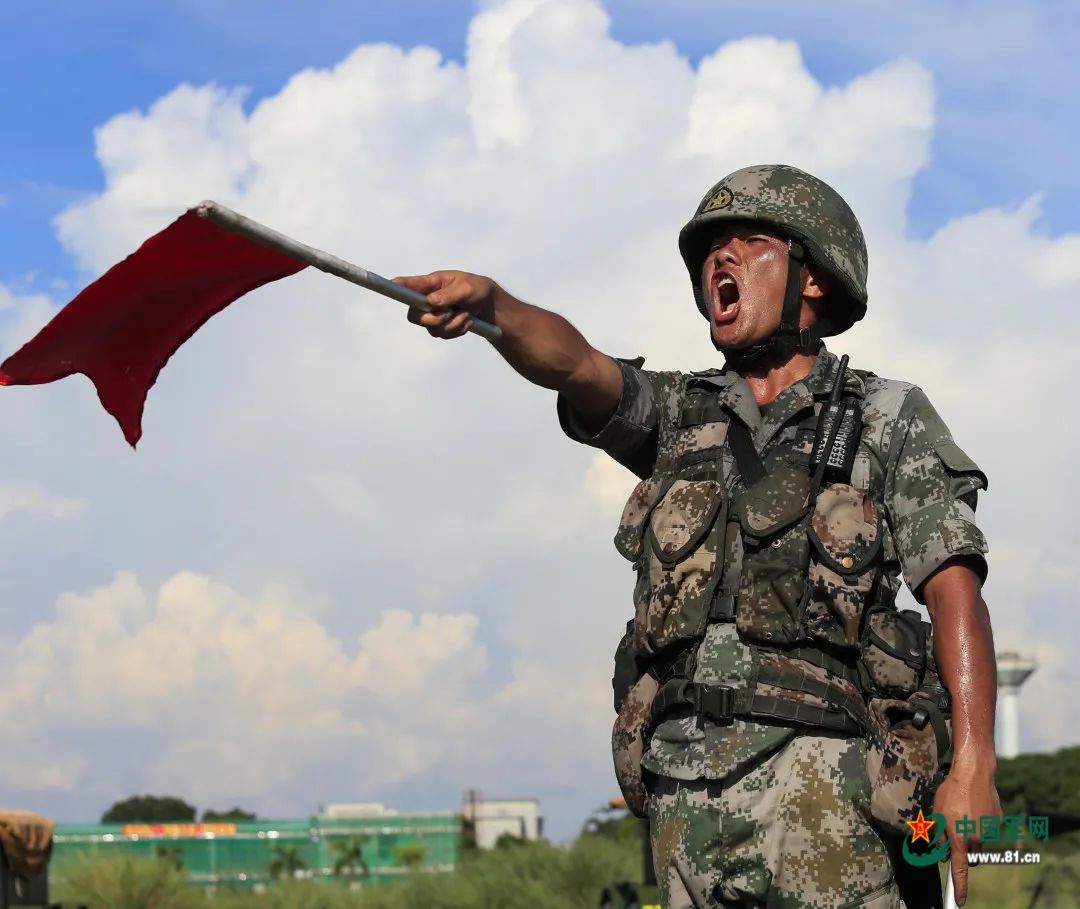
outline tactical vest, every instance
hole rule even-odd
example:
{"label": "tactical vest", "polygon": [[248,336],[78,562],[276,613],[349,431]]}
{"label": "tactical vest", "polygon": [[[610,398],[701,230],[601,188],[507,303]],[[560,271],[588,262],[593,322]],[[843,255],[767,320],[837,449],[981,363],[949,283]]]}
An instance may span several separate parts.
{"label": "tactical vest", "polygon": [[[662,398],[657,457],[652,475],[638,483],[625,508],[614,543],[635,568],[634,615],[616,655],[615,699],[618,715],[612,740],[616,771],[629,808],[643,816],[645,796],[640,760],[655,724],[677,712],[727,723],[736,718],[761,719],[867,737],[873,814],[884,828],[901,834],[919,807],[931,811],[933,791],[947,769],[950,754],[949,701],[933,662],[931,628],[914,610],[897,611],[884,566],[897,558],[882,522],[884,460],[861,440],[845,480],[816,484],[810,463],[822,404],[806,409],[791,440],[773,446],[755,466],[747,430],[722,406],[708,380],[712,372],[693,374]],[[710,622],[733,621],[752,654],[754,668],[745,689],[693,683],[694,654]],[[736,579],[724,571],[741,557],[742,570]],[[845,391],[846,401],[862,383],[854,380]]]}

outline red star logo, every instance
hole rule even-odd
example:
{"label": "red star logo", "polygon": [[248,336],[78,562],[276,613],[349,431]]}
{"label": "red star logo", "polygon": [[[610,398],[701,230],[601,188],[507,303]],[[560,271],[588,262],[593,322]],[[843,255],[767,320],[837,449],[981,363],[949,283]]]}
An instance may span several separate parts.
{"label": "red star logo", "polygon": [[925,819],[921,807],[917,819],[913,821],[909,820],[904,822],[911,828],[911,842],[913,843],[921,839],[930,844],[930,830],[936,821]]}

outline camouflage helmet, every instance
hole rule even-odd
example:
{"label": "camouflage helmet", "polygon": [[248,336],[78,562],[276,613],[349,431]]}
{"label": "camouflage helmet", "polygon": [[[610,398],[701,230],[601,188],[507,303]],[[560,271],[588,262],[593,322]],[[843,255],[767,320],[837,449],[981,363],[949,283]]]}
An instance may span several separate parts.
{"label": "camouflage helmet", "polygon": [[808,259],[832,282],[825,311],[814,327],[818,337],[840,334],[862,318],[866,310],[867,251],[862,230],[853,212],[840,195],[822,180],[789,165],[758,165],[736,171],[721,180],[708,191],[691,219],[679,233],[679,248],[690,275],[698,308],[708,318],[701,282],[703,262],[720,222],[728,220],[749,220],[771,225],[804,246]]}

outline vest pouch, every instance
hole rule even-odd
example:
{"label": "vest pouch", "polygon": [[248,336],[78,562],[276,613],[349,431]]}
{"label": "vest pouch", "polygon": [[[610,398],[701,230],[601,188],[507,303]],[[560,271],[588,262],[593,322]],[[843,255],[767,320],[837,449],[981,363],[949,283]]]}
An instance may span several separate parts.
{"label": "vest pouch", "polygon": [[791,644],[799,638],[802,613],[806,600],[809,545],[806,529],[808,508],[809,476],[805,467],[780,460],[765,476],[742,495],[737,506],[744,551],[736,611],[736,625],[741,638],[747,642],[771,645]]}
{"label": "vest pouch", "polygon": [[633,649],[633,622],[628,622],[626,631],[616,651],[614,676],[612,680],[617,717],[612,730],[611,746],[616,777],[629,810],[638,817],[645,817],[647,795],[642,776],[641,761],[648,743],[646,739],[650,727],[653,701],[659,685],[653,675],[642,669]]}
{"label": "vest pouch", "polygon": [[888,698],[909,698],[922,685],[927,672],[928,660],[932,659],[932,644],[927,625],[915,610],[897,610],[891,606],[873,607],[867,615],[864,628],[863,663],[867,677],[866,684],[870,694]]}
{"label": "vest pouch", "polygon": [[696,639],[703,636],[713,595],[721,574],[719,562],[725,509],[724,491],[714,461],[684,469],[669,482],[648,516],[635,596],[634,646],[640,655],[655,655],[678,641]]}
{"label": "vest pouch", "polygon": [[907,837],[910,831],[905,822],[916,818],[920,809],[926,816],[932,813],[934,796],[951,760],[951,722],[939,696],[929,689],[909,699],[872,698],[868,705],[872,729],[868,741],[866,766],[871,789],[871,814],[877,825],[886,832]]}
{"label": "vest pouch", "polygon": [[846,484],[837,483],[829,486],[818,495],[811,517],[808,533],[812,549],[808,577],[809,597],[805,612],[804,629],[806,636],[855,653],[859,648],[863,613],[868,604],[877,574],[882,541],[878,509],[868,493]]}
{"label": "vest pouch", "polygon": [[665,483],[662,477],[653,476],[641,480],[633,490],[625,506],[614,540],[615,547],[626,559],[636,563],[641,558],[643,550],[643,534],[648,517],[663,491]]}
{"label": "vest pouch", "polygon": [[689,478],[680,476],[671,483],[660,502],[653,510],[649,526],[648,538],[657,559],[666,564],[682,561],[699,542],[715,521],[723,496],[721,484],[717,479],[692,473]]}

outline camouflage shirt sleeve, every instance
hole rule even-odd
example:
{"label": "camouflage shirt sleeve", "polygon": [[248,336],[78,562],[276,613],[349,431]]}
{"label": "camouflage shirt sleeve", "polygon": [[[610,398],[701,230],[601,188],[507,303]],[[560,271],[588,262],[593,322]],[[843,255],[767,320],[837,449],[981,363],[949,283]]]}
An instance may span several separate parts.
{"label": "camouflage shirt sleeve", "polygon": [[900,411],[890,447],[886,478],[886,503],[890,522],[906,582],[919,602],[923,602],[921,586],[934,571],[950,559],[963,556],[971,557],[984,582],[987,574],[985,555],[989,548],[975,521],[977,494],[988,487],[986,476],[953,440],[950,432],[921,389],[916,387],[910,391]]}
{"label": "camouflage shirt sleeve", "polygon": [[596,433],[591,435],[582,428],[564,396],[558,395],[557,411],[561,427],[571,439],[603,450],[642,479],[651,475],[656,458],[658,434],[658,413],[654,390],[646,372],[633,364],[642,362],[616,359],[623,376],[623,390],[615,411],[607,423]]}

